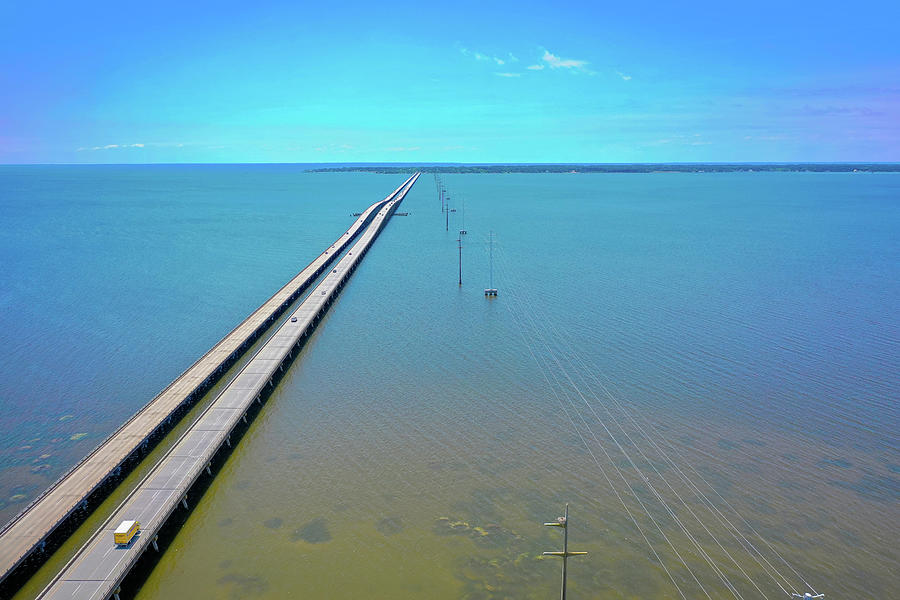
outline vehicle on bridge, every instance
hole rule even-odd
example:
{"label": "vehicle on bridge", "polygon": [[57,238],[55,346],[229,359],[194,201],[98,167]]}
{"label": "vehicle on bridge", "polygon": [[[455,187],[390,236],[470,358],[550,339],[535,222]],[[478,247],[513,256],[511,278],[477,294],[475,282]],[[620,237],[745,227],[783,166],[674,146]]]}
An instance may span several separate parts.
{"label": "vehicle on bridge", "polygon": [[127,545],[131,542],[133,538],[140,530],[140,522],[133,520],[127,520],[121,522],[121,523],[114,532],[114,541],[116,545]]}

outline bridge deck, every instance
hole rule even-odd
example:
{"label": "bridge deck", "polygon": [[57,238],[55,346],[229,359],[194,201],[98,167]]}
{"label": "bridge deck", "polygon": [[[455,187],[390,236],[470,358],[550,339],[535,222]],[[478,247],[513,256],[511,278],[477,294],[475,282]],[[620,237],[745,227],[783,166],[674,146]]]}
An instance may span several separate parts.
{"label": "bridge deck", "polygon": [[335,242],[146,405],[0,530],[0,583],[33,552],[40,549],[44,540],[79,508],[91,494],[109,478],[115,476],[119,468],[174,414],[210,381],[214,381],[233,359],[241,354],[259,334],[270,326],[287,306],[320,275],[369,223],[375,212],[410,186],[414,175],[384,199],[370,206]]}
{"label": "bridge deck", "polygon": [[[272,386],[272,376],[297,352],[357,266],[397,206],[417,179],[415,174],[392,199],[379,206],[371,223],[358,240],[291,315],[298,321],[287,320],[254,355],[187,432],[177,442],[38,598],[96,600],[110,597],[144,551],[151,545],[156,534],[221,447],[229,442],[229,435],[267,386]],[[113,544],[113,530],[123,520],[139,520],[142,530],[128,546],[120,547]]]}

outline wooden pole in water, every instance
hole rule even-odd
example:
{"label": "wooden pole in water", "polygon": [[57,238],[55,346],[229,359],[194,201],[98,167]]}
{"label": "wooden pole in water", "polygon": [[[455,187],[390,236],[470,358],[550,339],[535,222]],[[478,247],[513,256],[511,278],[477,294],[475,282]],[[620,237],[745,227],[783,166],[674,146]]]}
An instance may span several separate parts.
{"label": "wooden pole in water", "polygon": [[492,289],[494,288],[493,283],[493,233],[491,230],[490,235],[490,288]]}
{"label": "wooden pole in water", "polygon": [[459,255],[459,286],[463,285],[462,284],[462,280],[461,257],[461,252],[462,248],[461,241],[461,232],[460,234],[457,241],[458,241]]}
{"label": "wooden pole in water", "polygon": [[543,523],[546,526],[561,527],[564,531],[564,547],[562,552],[550,551],[552,552],[543,552],[543,555],[561,557],[563,561],[562,568],[561,594],[560,600],[566,600],[567,570],[567,559],[569,556],[586,555],[588,552],[572,552],[568,551],[568,504],[567,502],[564,517],[559,517],[556,522]]}
{"label": "wooden pole in water", "polygon": [[462,230],[465,231],[465,196],[463,196],[462,199]]}

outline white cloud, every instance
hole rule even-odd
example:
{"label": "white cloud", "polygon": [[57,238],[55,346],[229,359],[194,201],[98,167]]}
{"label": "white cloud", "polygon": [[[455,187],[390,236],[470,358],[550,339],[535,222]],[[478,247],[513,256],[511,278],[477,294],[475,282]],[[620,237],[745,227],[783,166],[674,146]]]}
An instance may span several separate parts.
{"label": "white cloud", "polygon": [[650,146],[660,146],[669,144],[681,146],[699,146],[712,145],[713,142],[702,139],[701,134],[696,133],[691,135],[685,134],[675,134],[668,137],[647,142],[645,145]]}
{"label": "white cloud", "polygon": [[[507,63],[505,59],[495,56],[489,55],[476,51],[471,50],[465,47],[459,47],[460,51],[463,55],[471,57],[478,61],[492,61],[501,66]],[[511,61],[515,61],[517,60],[510,52],[509,56]]]}
{"label": "white cloud", "polygon": [[510,78],[515,77],[520,77],[521,75],[520,73],[504,72],[497,72],[496,74],[497,76]]}
{"label": "white cloud", "polygon": [[632,78],[632,76],[628,75],[625,74],[617,70],[616,69],[616,73],[622,80],[626,81],[630,81]]}
{"label": "white cloud", "polygon": [[116,149],[139,148],[144,148],[146,144],[142,143],[133,143],[131,144],[108,144],[103,146],[85,147],[79,147],[76,151],[85,151],[89,150],[92,151],[105,150]]}
{"label": "white cloud", "polygon": [[386,151],[391,152],[404,152],[417,151],[422,149],[418,146],[414,146],[412,147],[391,147],[385,148]]}
{"label": "white cloud", "polygon": [[519,59],[514,55],[510,52],[508,54],[508,58],[510,62],[518,62]]}
{"label": "white cloud", "polygon": [[[342,153],[354,149],[354,146],[349,144],[338,144],[333,143],[325,145],[313,147],[314,152],[319,152]],[[298,147],[296,148],[291,148],[291,150],[301,150],[304,148]]]}
{"label": "white cloud", "polygon": [[545,49],[542,59],[549,66],[554,69],[560,68],[584,70],[588,62],[583,60],[565,59],[551,53]]}
{"label": "white cloud", "polygon": [[783,141],[796,139],[791,136],[786,135],[782,134],[776,135],[745,135],[743,139],[746,140],[773,141]]}
{"label": "white cloud", "polygon": [[529,70],[542,70],[546,67],[544,65],[536,64],[535,65],[531,65],[527,67],[525,67]]}

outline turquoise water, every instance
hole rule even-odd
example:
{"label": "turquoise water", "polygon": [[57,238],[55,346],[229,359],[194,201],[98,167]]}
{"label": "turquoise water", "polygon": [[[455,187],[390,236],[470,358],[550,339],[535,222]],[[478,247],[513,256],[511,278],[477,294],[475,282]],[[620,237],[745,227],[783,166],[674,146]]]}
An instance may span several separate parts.
{"label": "turquoise water", "polygon": [[296,188],[297,169],[270,167],[0,167],[0,197],[3,225],[0,231],[0,259],[2,263],[0,383],[4,433],[0,448],[0,520],[8,519],[32,497],[83,456],[311,260],[345,228],[360,202],[385,196],[394,180],[375,176],[345,177],[339,194],[331,193],[328,176],[306,178],[309,184]]}
{"label": "turquoise water", "polygon": [[[446,232],[432,180],[424,175],[402,206],[411,216],[394,218],[140,593],[140,597],[284,597],[297,590],[318,597],[548,598],[557,583],[558,565],[534,557],[559,545],[558,532],[541,527],[571,502],[573,547],[591,552],[570,566],[572,597],[777,597],[808,582],[829,595],[875,597],[896,588],[900,460],[897,437],[898,351],[900,180],[896,175],[739,173],[616,175],[443,175],[456,208],[449,229],[461,228],[465,200],[463,287],[457,287],[457,234]],[[5,519],[107,435],[342,232],[354,213],[395,188],[404,177],[368,174],[307,174],[292,166],[152,167],[0,167],[2,294],[0,489]],[[496,231],[495,278],[500,297],[485,301],[488,231]]]}

